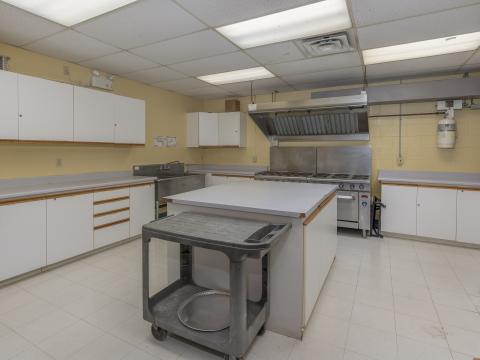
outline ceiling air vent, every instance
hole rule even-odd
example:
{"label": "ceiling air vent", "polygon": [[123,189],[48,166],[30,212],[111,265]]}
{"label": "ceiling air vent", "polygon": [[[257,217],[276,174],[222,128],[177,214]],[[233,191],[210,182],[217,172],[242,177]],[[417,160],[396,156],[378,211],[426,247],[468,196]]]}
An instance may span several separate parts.
{"label": "ceiling air vent", "polygon": [[332,54],[350,51],[353,49],[349,41],[348,33],[344,32],[340,33],[322,36],[313,37],[311,38],[298,40],[297,43],[305,54],[310,57],[322,56]]}

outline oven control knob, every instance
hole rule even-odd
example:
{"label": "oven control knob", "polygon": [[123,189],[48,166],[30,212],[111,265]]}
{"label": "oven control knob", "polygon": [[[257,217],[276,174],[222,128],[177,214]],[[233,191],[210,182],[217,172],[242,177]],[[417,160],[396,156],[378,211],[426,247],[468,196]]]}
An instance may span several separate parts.
{"label": "oven control knob", "polygon": [[344,188],[344,184],[339,184],[339,188],[342,189]]}
{"label": "oven control knob", "polygon": [[362,184],[360,184],[359,187],[359,189],[363,190],[364,189],[364,185]]}
{"label": "oven control knob", "polygon": [[363,207],[365,207],[369,204],[367,202],[363,201],[362,204]]}
{"label": "oven control knob", "polygon": [[353,189],[355,188],[355,185],[354,184],[350,184],[350,189],[354,190]]}

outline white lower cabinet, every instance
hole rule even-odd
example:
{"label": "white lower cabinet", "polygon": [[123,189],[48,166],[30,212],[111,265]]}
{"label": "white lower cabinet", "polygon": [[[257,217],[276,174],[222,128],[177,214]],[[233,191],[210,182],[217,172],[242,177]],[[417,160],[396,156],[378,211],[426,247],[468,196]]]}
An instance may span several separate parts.
{"label": "white lower cabinet", "polygon": [[46,265],[46,200],[36,201],[0,206],[0,281],[40,268]]}
{"label": "white lower cabinet", "polygon": [[129,221],[123,222],[101,228],[94,230],[94,248],[98,248],[115,243],[116,242],[129,238]]}
{"label": "white lower cabinet", "polygon": [[155,194],[155,188],[154,184],[148,184],[150,185],[131,187],[130,190],[130,236],[133,237],[141,234],[143,225],[152,221],[155,219],[155,206],[154,202]]}
{"label": "white lower cabinet", "polygon": [[93,193],[80,195],[55,198],[47,200],[47,265],[49,265],[86,252],[93,250]]}
{"label": "white lower cabinet", "polygon": [[457,189],[452,189],[419,187],[417,198],[417,236],[434,238],[446,240],[455,240],[456,236],[456,213]]}
{"label": "white lower cabinet", "polygon": [[416,235],[417,231],[417,187],[415,186],[387,185],[382,183],[381,192],[381,198],[386,207],[382,209],[381,226],[383,231],[387,232],[411,235]]}
{"label": "white lower cabinet", "polygon": [[475,244],[480,244],[480,213],[479,209],[480,199],[480,191],[466,190],[459,190],[457,193],[457,228],[456,241]]}

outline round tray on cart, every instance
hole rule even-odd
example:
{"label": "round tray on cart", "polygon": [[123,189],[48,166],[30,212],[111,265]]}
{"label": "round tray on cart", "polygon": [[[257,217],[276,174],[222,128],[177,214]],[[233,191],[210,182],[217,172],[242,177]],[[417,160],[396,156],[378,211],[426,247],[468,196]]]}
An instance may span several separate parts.
{"label": "round tray on cart", "polygon": [[196,293],[191,296],[182,303],[180,305],[177,311],[178,318],[182,324],[194,330],[206,332],[214,332],[224,330],[230,326],[230,295],[226,292],[215,290],[208,290]]}

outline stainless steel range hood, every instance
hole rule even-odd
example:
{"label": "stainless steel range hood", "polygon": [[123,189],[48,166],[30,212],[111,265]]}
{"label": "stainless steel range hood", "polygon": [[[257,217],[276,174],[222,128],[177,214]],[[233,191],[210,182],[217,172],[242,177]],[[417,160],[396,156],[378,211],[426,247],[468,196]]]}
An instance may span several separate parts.
{"label": "stainless steel range hood", "polygon": [[367,94],[362,90],[359,94],[354,95],[312,99],[297,101],[264,103],[258,104],[249,104],[249,114],[265,135],[272,140],[286,140],[290,141],[301,140],[369,140],[367,102]]}

